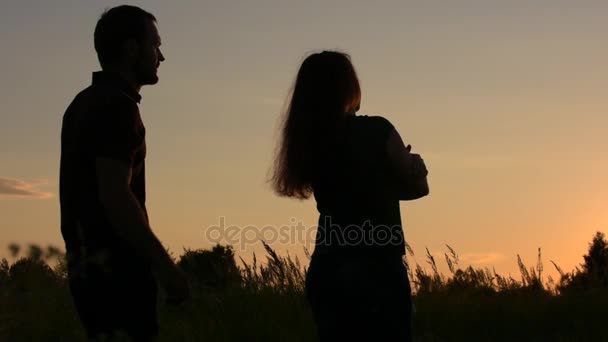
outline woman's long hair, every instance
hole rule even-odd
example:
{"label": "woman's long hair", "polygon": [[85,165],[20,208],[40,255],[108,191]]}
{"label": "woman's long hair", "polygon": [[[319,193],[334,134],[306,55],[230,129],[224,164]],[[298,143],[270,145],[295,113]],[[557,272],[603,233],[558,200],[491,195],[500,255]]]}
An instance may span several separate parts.
{"label": "woman's long hair", "polygon": [[340,121],[346,114],[355,112],[360,108],[361,92],[357,75],[348,54],[332,51],[324,51],[308,56],[302,63],[293,87],[290,102],[285,114],[280,142],[275,159],[273,173],[271,181],[274,189],[279,195],[304,199],[312,194],[312,183],[315,177],[315,170],[322,168],[321,161],[334,146]]}

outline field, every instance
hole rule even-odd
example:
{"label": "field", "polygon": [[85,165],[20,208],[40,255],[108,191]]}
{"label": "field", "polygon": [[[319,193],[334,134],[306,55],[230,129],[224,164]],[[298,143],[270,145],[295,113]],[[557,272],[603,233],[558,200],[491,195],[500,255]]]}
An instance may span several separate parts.
{"label": "field", "polygon": [[[455,251],[449,247],[445,257],[451,273],[446,276],[437,272],[435,257],[427,254],[430,272],[419,265],[410,265],[410,278],[415,294],[414,333],[417,341],[608,341],[606,325],[608,294],[602,269],[608,265],[608,244],[601,245],[605,240],[603,235],[595,238],[581,268],[568,273],[561,271],[560,281],[542,283],[543,266],[540,257],[536,266],[528,268],[518,259],[522,279],[505,278],[487,269],[461,268]],[[306,270],[297,259],[279,256],[268,246],[263,260],[248,264],[236,259],[231,248],[219,245],[210,250],[188,250],[179,258],[179,263],[189,276],[193,287],[193,300],[178,307],[160,306],[161,341],[316,341],[314,325],[304,294],[303,283]],[[5,260],[0,264],[0,341],[84,341],[84,334],[75,314],[67,288],[62,254],[54,248],[46,251],[32,245],[27,257],[10,264]]]}

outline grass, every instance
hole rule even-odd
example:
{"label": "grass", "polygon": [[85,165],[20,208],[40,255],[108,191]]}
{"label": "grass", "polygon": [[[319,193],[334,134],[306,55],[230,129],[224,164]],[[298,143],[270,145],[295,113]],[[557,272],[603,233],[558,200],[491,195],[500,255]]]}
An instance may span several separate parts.
{"label": "grass", "polygon": [[[488,269],[460,268],[457,253],[450,246],[444,257],[451,274],[446,276],[438,272],[436,258],[427,251],[428,271],[419,265],[409,265],[416,311],[414,322],[416,341],[608,341],[605,325],[608,291],[604,289],[572,291],[565,291],[567,279],[572,279],[575,273],[564,274],[558,284],[542,282],[542,264],[540,256],[536,266],[528,269],[519,259],[521,280],[503,277]],[[266,244],[265,261],[258,261],[255,255],[252,263],[237,262],[231,248],[218,245],[211,250],[186,250],[179,262],[191,279],[193,286],[193,300],[178,307],[160,306],[161,335],[158,341],[316,341],[315,330],[310,311],[304,295],[304,282],[306,269],[298,259],[279,255]],[[22,259],[10,265],[5,260],[0,265],[0,341],[84,341],[84,333],[75,314],[65,280],[65,268],[61,262],[52,270],[39,252],[35,258]]]}

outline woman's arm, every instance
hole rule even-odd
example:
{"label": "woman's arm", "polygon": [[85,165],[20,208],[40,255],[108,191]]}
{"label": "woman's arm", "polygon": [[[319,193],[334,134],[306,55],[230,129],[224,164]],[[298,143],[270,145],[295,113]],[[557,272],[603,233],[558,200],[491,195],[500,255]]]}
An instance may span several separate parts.
{"label": "woman's arm", "polygon": [[392,185],[399,200],[413,200],[429,195],[429,188],[427,178],[428,172],[423,160],[420,155],[411,153],[411,146],[409,145],[406,147],[397,131],[394,128],[390,133],[387,142],[387,149],[389,162],[391,169],[393,175],[394,173],[395,184]]}

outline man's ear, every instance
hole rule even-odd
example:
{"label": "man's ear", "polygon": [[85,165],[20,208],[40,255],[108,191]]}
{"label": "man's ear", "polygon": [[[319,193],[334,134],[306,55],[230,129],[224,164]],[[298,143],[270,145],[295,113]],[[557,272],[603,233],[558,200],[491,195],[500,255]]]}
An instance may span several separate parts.
{"label": "man's ear", "polygon": [[123,47],[125,51],[125,56],[130,59],[132,59],[136,58],[139,52],[139,46],[134,38],[128,38],[124,43]]}

